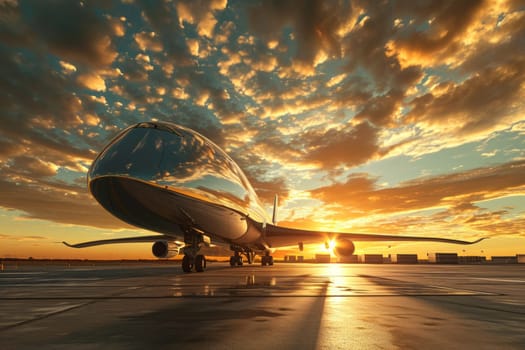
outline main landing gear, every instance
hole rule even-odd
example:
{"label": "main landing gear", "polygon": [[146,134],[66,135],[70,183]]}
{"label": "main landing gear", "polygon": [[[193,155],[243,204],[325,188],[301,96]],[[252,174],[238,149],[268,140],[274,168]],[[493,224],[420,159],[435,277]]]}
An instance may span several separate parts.
{"label": "main landing gear", "polygon": [[234,267],[235,266],[243,266],[244,261],[243,260],[243,255],[246,257],[248,264],[252,264],[254,260],[255,256],[255,252],[248,248],[238,247],[240,246],[231,245],[230,248],[234,253],[234,255],[230,257],[230,266]]}
{"label": "main landing gear", "polygon": [[[230,266],[234,267],[237,266],[243,266],[244,262],[242,257],[245,256],[249,264],[253,264],[255,256],[255,252],[248,248],[244,248],[239,246],[231,245],[230,248],[234,253],[234,255],[230,257]],[[270,252],[266,252],[265,255],[261,256],[261,265],[264,266],[268,265],[271,266],[274,264],[273,256],[270,255]]]}
{"label": "main landing gear", "polygon": [[243,258],[240,254],[239,252],[235,251],[233,256],[230,257],[230,266],[234,267],[235,266],[242,266],[243,264]]}
{"label": "main landing gear", "polygon": [[268,266],[273,266],[274,262],[273,256],[269,255],[268,251],[264,256],[261,257],[261,265],[263,266],[270,265]]}
{"label": "main landing gear", "polygon": [[196,272],[203,272],[206,268],[206,259],[204,255],[198,253],[200,249],[203,245],[209,246],[211,241],[209,237],[195,230],[189,230],[185,232],[184,239],[185,245],[183,249],[184,255],[182,262],[182,270],[187,273],[191,272],[194,268]]}

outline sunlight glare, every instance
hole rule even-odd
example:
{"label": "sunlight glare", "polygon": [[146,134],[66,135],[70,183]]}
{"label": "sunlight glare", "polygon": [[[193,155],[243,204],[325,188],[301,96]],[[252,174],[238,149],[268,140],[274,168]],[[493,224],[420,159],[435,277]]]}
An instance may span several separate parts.
{"label": "sunlight glare", "polygon": [[331,257],[335,256],[334,250],[336,246],[336,242],[335,239],[330,239],[332,240],[327,240],[323,243],[321,248],[324,252],[329,253]]}

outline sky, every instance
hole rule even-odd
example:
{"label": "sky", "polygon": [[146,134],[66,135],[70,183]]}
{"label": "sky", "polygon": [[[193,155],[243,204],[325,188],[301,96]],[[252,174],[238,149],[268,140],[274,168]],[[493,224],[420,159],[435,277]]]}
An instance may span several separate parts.
{"label": "sky", "polygon": [[[308,229],[443,237],[468,240],[490,236],[479,244],[464,247],[423,243],[356,243],[356,253],[416,253],[424,257],[428,252],[453,251],[468,255],[512,255],[525,252],[525,7],[521,1],[223,1],[34,1],[0,0],[0,257],[121,259],[152,258],[149,244],[117,245],[75,250],[58,243],[152,234],[125,224],[104,211],[86,190],[86,173],[94,158],[119,130],[134,123],[151,120],[171,121],[196,130],[223,148],[245,172],[270,213],[274,194],[280,197],[278,217],[280,225]],[[321,246],[309,248],[309,253],[322,252]]]}

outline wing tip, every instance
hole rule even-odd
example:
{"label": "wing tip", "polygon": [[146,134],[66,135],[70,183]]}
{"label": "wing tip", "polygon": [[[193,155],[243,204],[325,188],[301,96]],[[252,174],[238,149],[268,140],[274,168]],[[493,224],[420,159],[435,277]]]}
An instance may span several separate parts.
{"label": "wing tip", "polygon": [[490,237],[484,237],[480,238],[474,241],[470,242],[470,244],[475,244],[489,238]]}

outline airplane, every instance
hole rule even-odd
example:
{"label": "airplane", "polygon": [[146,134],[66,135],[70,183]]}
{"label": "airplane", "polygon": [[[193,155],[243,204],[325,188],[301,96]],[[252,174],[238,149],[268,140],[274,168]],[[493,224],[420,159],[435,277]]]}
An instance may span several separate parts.
{"label": "airplane", "polygon": [[334,253],[341,257],[353,255],[355,248],[354,241],[427,241],[460,244],[473,244],[483,240],[467,241],[435,237],[423,237],[357,233],[323,232],[277,226],[277,195],[274,201],[273,214],[270,218],[242,170],[224,151],[206,137],[191,129],[169,122],[152,121],[138,123],[123,130],[104,148],[91,165],[87,175],[88,189],[96,200],[109,212],[126,223],[159,233],[155,235],[92,241],[75,244],[63,243],[69,247],[80,248],[119,243],[152,242],[152,254],[158,258],[171,258],[183,252],[182,270],[187,273],[192,271],[203,272],[206,268],[206,258],[199,250],[214,243],[228,246],[234,252],[230,259],[230,266],[242,266],[244,256],[251,265],[256,255],[260,255],[262,266],[275,264],[272,254],[278,247],[295,246],[302,251],[305,244],[335,241]]}

